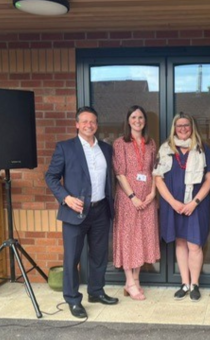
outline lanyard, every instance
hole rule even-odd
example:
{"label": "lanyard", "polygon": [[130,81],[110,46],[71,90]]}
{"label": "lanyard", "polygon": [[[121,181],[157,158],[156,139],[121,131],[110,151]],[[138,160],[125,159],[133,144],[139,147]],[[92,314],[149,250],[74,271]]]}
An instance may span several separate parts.
{"label": "lanyard", "polygon": [[175,157],[181,169],[185,170],[186,168],[188,156],[187,154],[187,158],[184,164],[182,164],[180,159],[180,155],[181,154],[177,153],[176,152]]}
{"label": "lanyard", "polygon": [[[132,136],[132,140],[134,148],[135,151],[138,164],[139,171],[142,171],[143,167],[143,161],[145,153],[145,140],[142,136],[141,140],[140,149],[139,151],[139,147],[136,140]],[[141,149],[141,153],[140,151]]]}

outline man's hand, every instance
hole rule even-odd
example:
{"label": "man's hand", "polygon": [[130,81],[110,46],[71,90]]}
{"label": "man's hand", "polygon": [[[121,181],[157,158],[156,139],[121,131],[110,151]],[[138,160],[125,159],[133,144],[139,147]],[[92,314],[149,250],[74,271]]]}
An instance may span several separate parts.
{"label": "man's hand", "polygon": [[65,197],[64,201],[68,206],[70,208],[75,211],[79,213],[80,212],[83,210],[84,202],[82,201],[78,198],[68,195],[69,196]]}

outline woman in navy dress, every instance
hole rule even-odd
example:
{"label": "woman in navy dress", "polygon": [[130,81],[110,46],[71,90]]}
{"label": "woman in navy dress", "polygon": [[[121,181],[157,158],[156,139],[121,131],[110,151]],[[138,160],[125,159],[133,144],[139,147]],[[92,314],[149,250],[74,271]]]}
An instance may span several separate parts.
{"label": "woman in navy dress", "polygon": [[199,289],[199,279],[203,261],[203,253],[202,248],[206,242],[208,237],[210,222],[210,148],[202,142],[195,119],[187,114],[181,113],[175,116],[173,120],[170,135],[166,142],[159,149],[157,164],[152,174],[156,176],[156,184],[161,196],[160,201],[160,214],[161,236],[167,243],[176,241],[176,255],[182,282],[180,289],[175,293],[174,297],[178,300],[183,299],[190,291],[190,299],[197,302],[201,297]]}

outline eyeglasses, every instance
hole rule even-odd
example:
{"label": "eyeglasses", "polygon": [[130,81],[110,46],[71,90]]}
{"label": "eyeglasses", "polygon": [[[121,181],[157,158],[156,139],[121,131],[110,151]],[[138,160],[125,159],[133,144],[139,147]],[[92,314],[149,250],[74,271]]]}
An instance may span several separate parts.
{"label": "eyeglasses", "polygon": [[181,125],[176,125],[174,126],[178,129],[184,128],[188,128],[192,125],[188,124],[185,124]]}

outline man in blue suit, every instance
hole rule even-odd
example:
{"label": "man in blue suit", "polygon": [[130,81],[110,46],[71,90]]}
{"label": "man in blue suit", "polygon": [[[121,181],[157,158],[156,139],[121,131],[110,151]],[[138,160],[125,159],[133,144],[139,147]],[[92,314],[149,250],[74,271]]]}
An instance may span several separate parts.
{"label": "man in blue suit", "polygon": [[109,144],[98,140],[94,137],[98,127],[98,114],[92,107],[81,107],[76,114],[76,126],[78,133],[77,137],[61,142],[57,143],[49,168],[46,174],[46,182],[60,204],[57,218],[63,222],[64,266],[64,275],[63,290],[64,298],[69,305],[71,313],[76,317],[82,318],[87,317],[86,311],[81,303],[82,299],[82,295],[79,291],[79,278],[78,267],[84,243],[84,239],[86,235],[89,249],[88,257],[89,261],[89,275],[87,289],[89,302],[98,302],[110,305],[118,303],[118,299],[110,297],[105,293],[103,288],[105,284],[105,275],[108,258],[108,240],[110,221],[113,217],[114,212],[112,194],[111,174],[112,148]]}

